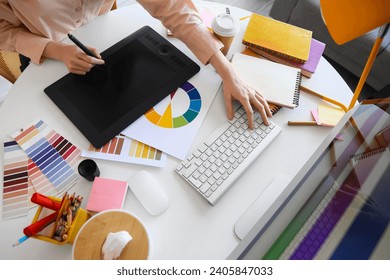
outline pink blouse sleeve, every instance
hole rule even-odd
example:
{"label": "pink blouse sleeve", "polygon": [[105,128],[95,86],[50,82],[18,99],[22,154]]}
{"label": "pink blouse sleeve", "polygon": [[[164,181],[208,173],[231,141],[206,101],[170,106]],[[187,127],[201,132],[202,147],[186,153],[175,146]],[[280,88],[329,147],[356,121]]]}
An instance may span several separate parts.
{"label": "pink blouse sleeve", "polygon": [[31,58],[34,63],[40,63],[41,57],[44,49],[46,45],[50,40],[41,36],[31,33],[22,23],[14,13],[7,1],[0,0],[0,49],[12,51],[15,51],[26,56]]}
{"label": "pink blouse sleeve", "polygon": [[185,43],[188,47],[203,64],[207,64],[212,56],[223,47],[222,43],[213,36],[202,22],[201,18],[191,0],[137,0],[152,16],[160,20],[164,26],[170,30],[176,38],[178,38]]}

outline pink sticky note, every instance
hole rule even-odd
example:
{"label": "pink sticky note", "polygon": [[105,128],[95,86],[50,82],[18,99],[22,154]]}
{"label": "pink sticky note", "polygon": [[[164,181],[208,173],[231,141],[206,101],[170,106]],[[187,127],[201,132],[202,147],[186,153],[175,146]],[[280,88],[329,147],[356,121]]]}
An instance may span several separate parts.
{"label": "pink sticky note", "polygon": [[105,210],[114,209],[122,209],[125,197],[127,192],[128,186],[127,182],[105,178],[100,177],[96,177],[93,183],[86,208],[87,210],[91,211],[100,212]]}
{"label": "pink sticky note", "polygon": [[314,119],[317,123],[319,125],[321,125],[320,121],[319,123],[318,111],[316,109],[312,109],[311,112]]}

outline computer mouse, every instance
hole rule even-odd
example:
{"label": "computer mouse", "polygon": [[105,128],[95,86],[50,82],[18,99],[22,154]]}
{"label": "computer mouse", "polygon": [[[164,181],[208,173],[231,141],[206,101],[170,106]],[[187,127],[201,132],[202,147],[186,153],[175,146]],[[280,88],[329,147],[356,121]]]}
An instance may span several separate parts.
{"label": "computer mouse", "polygon": [[144,170],[141,170],[135,174],[128,180],[128,184],[133,193],[144,207],[150,214],[155,216],[160,214],[166,210],[168,206],[168,200],[167,196],[164,191],[158,183],[152,176],[150,173]]}

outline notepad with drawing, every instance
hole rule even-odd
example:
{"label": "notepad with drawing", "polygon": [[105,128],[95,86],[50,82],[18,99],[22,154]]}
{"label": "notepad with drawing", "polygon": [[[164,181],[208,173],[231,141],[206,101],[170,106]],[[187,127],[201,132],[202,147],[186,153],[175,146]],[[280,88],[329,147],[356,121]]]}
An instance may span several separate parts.
{"label": "notepad with drawing", "polygon": [[93,183],[92,187],[87,204],[86,209],[90,211],[99,212],[106,210],[115,209],[122,209],[126,195],[128,187],[127,182],[123,181],[100,177],[96,177]]}
{"label": "notepad with drawing", "polygon": [[299,105],[299,87],[301,83],[301,70],[296,68],[276,63],[268,60],[247,55],[239,53],[235,53],[231,62],[238,75],[263,95],[268,102],[285,107],[294,108]]}

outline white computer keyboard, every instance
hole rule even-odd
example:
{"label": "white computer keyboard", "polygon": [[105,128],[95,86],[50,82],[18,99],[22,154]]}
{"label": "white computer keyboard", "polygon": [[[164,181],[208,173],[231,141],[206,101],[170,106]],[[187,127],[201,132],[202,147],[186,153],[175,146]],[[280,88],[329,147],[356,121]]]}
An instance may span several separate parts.
{"label": "white computer keyboard", "polygon": [[264,125],[259,114],[255,114],[253,131],[248,129],[246,113],[241,106],[236,111],[233,120],[227,122],[216,129],[212,134],[207,137],[203,143],[193,150],[191,154],[176,167],[175,171],[207,200],[210,204],[214,205],[217,201],[229,188],[232,184],[247,168],[273,140],[281,131],[280,127],[272,123],[268,126]]}

